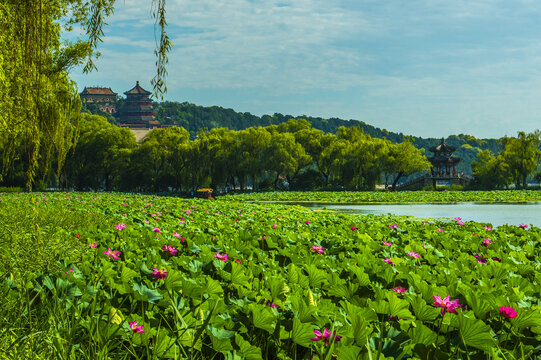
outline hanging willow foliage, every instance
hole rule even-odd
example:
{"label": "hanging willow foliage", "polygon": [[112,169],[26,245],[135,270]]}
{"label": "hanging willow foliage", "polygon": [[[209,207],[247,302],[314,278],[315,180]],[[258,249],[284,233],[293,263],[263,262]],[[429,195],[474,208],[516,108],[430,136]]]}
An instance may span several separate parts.
{"label": "hanging willow foliage", "polygon": [[[172,46],[170,39],[166,31],[167,24],[166,17],[166,0],[152,0],[152,15],[155,20],[155,30],[156,48],[154,52],[156,59],[156,74],[152,80],[153,90],[154,96],[161,99],[167,91],[167,87],[165,81],[167,74],[166,66],[168,62],[168,54]],[[93,50],[97,50],[99,44],[103,39],[103,28],[106,24],[106,18],[113,13],[115,0],[92,0],[85,6],[91,10],[86,23],[85,22],[90,45]],[[100,55],[98,51],[94,51],[94,56],[89,57],[84,69],[85,73],[97,69],[93,60]]]}
{"label": "hanging willow foliage", "polygon": [[23,158],[27,161],[27,189],[31,190],[34,183],[38,178],[47,176],[54,159],[58,167],[58,174],[67,152],[76,139],[77,121],[81,103],[74,84],[68,77],[65,67],[75,63],[73,59],[60,68],[57,59],[65,58],[66,48],[78,52],[77,56],[80,60],[88,55],[88,47],[81,43],[71,44],[62,44],[60,40],[61,26],[57,20],[64,15],[65,6],[70,3],[59,1],[28,0],[9,0],[2,3],[0,10],[0,20],[2,31],[0,39],[0,66],[3,70],[0,83],[1,102],[0,129],[1,133],[0,148],[2,152],[2,175],[6,173],[15,160]]}
{"label": "hanging willow foliage", "polygon": [[[61,170],[67,153],[77,142],[77,127],[81,103],[76,85],[69,77],[68,72],[72,67],[86,62],[83,70],[87,72],[96,68],[94,61],[99,55],[97,48],[103,37],[103,29],[107,19],[114,11],[115,0],[4,0],[0,4],[0,89],[0,150],[2,165],[0,175],[0,181],[16,161],[24,161],[27,165],[26,173],[27,189],[31,190],[37,180],[47,180],[52,164],[56,164],[57,183],[61,183]],[[152,0],[153,13],[159,33],[155,54],[157,73],[153,80],[154,94],[161,98],[166,90],[165,82],[167,54],[172,46],[166,33],[165,0]],[[79,25],[87,32],[88,39],[75,42],[62,41],[62,33],[74,25]]]}

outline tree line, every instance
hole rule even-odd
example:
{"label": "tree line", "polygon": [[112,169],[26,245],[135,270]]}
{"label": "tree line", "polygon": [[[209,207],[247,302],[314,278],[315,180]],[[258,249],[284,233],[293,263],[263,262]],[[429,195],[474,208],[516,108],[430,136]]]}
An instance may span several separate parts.
{"label": "tree line", "polygon": [[[189,133],[191,139],[195,139],[199,130],[223,127],[233,130],[241,130],[251,127],[278,125],[286,122],[290,119],[306,119],[314,129],[318,129],[326,133],[335,134],[340,127],[358,127],[366,134],[374,138],[386,139],[394,143],[410,142],[418,149],[428,149],[440,140],[435,138],[426,138],[394,132],[378,128],[362,121],[352,119],[348,120],[337,118],[325,118],[302,115],[298,116],[286,115],[279,113],[259,116],[246,112],[236,112],[235,110],[218,106],[201,106],[187,102],[166,101],[153,103],[155,119],[164,125],[175,125],[185,128]],[[470,135],[460,134],[447,137],[446,142],[451,145],[457,147],[456,155],[462,158],[462,162],[458,164],[457,170],[467,175],[472,175],[471,164],[475,160],[477,152],[483,150],[489,150],[493,153],[498,153],[502,150],[500,139],[479,139]],[[118,124],[124,103],[124,99],[119,97],[116,106],[119,111],[113,115],[99,110],[99,106],[92,104],[83,104],[83,111],[88,112],[106,117],[112,124]]]}
{"label": "tree line", "polygon": [[[78,123],[77,142],[67,153],[60,168],[55,159],[49,169],[40,171],[37,188],[55,187],[64,189],[89,190],[159,192],[190,192],[202,187],[211,187],[220,191],[237,190],[289,189],[293,190],[342,189],[373,190],[376,184],[384,183],[389,189],[394,189],[400,180],[409,175],[428,170],[430,165],[422,150],[416,148],[411,142],[393,143],[389,140],[371,137],[359,127],[339,127],[336,133],[330,134],[314,128],[305,119],[292,119],[278,125],[251,127],[241,130],[222,128],[200,130],[194,140],[184,127],[170,127],[152,130],[139,145],[130,129],[111,124],[101,116],[83,113]],[[525,188],[532,175],[541,180],[540,173],[535,174],[539,164],[541,135],[540,131],[528,134],[521,132],[516,138],[508,137],[500,139],[502,151],[494,155],[490,150],[479,150],[473,165],[474,178],[471,188],[486,189],[506,188],[513,184],[516,188]],[[27,176],[28,160],[24,155],[11,162],[1,186],[24,186]],[[20,144],[16,152],[24,154],[27,146]]]}
{"label": "tree line", "polygon": [[[181,127],[171,127],[151,130],[138,146],[134,135],[129,129],[115,126],[102,117],[83,113],[79,123],[79,134],[77,144],[69,151],[60,174],[52,167],[47,176],[42,179],[41,186],[53,185],[66,189],[89,190],[161,192],[166,191],[189,192],[201,187],[210,187],[221,190],[238,189],[307,189],[339,188],[371,190],[383,179],[392,187],[402,177],[415,172],[429,170],[429,163],[421,151],[408,142],[394,144],[387,140],[372,138],[357,127],[339,128],[336,134],[326,134],[320,130],[312,128],[306,120],[292,119],[285,123],[263,127],[252,127],[239,131],[220,128],[199,131],[197,137],[191,141],[188,131]],[[18,161],[13,167],[6,178],[8,185],[17,185],[24,181],[24,161]]]}
{"label": "tree line", "polygon": [[516,188],[527,188],[527,180],[532,175],[537,182],[541,184],[541,171],[537,171],[538,169],[541,156],[541,132],[538,130],[531,133],[519,132],[517,138],[509,137],[505,137],[500,140],[503,150],[497,154],[493,154],[490,150],[483,150],[478,152],[476,160],[472,164],[474,179],[472,186],[484,189],[497,189],[508,188],[511,184]]}

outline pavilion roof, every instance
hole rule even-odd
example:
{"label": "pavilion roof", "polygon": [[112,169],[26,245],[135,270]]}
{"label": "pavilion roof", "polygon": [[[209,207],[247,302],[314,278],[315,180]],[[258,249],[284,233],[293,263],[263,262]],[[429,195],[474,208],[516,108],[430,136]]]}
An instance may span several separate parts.
{"label": "pavilion roof", "polygon": [[83,91],[82,90],[81,95],[116,95],[118,94],[114,92],[110,89],[112,88],[100,87],[85,87]]}
{"label": "pavilion roof", "polygon": [[139,81],[137,81],[136,84],[136,86],[126,92],[123,93],[127,95],[130,94],[140,94],[149,95],[152,93],[148,91],[143,89],[139,84]]}
{"label": "pavilion roof", "polygon": [[440,144],[436,146],[429,148],[430,151],[434,153],[442,152],[446,152],[451,153],[457,150],[457,148],[453,146],[451,146],[445,143],[445,138],[442,138]]}

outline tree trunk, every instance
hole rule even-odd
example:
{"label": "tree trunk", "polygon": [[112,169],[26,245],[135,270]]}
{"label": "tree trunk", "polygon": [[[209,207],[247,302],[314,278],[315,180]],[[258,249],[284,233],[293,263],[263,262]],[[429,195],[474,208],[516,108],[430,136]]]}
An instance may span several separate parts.
{"label": "tree trunk", "polygon": [[395,191],[396,185],[399,179],[403,176],[404,172],[399,172],[397,175],[397,176],[394,180],[392,184],[391,191]]}
{"label": "tree trunk", "polygon": [[279,176],[280,176],[278,172],[277,174],[274,182],[274,189],[276,190],[278,189],[277,184],[278,184]]}

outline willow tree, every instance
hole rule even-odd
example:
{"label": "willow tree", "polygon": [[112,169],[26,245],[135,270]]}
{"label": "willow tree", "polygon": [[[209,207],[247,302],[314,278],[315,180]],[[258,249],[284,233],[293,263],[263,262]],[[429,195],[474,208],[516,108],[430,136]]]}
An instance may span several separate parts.
{"label": "willow tree", "polygon": [[[99,54],[96,50],[101,40],[106,19],[114,10],[114,0],[3,0],[0,4],[0,97],[0,148],[2,165],[0,181],[16,160],[23,159],[27,162],[27,187],[30,191],[38,176],[46,177],[54,162],[59,175],[67,153],[77,140],[77,124],[81,104],[76,85],[69,77],[69,70],[73,67],[86,62],[85,71],[95,69],[94,60]],[[153,0],[151,4],[159,33],[155,52],[157,73],[153,80],[155,94],[161,96],[166,90],[164,79],[166,75],[167,54],[171,46],[165,30],[165,0]],[[63,40],[62,35],[75,25],[80,26],[86,33],[85,37],[74,42]]]}
{"label": "willow tree", "polygon": [[397,144],[386,142],[387,151],[381,160],[385,176],[385,181],[386,187],[388,183],[387,179],[388,175],[393,175],[394,179],[390,188],[394,191],[400,178],[412,174],[416,172],[427,171],[430,169],[431,164],[423,154],[424,149],[418,149],[410,142],[407,141]]}
{"label": "willow tree", "polygon": [[509,137],[505,137],[501,139],[503,145],[503,149],[502,153],[505,161],[508,165],[514,181],[516,188],[527,188],[527,177],[537,169],[541,155],[540,144],[541,146],[541,131],[538,130],[532,133],[518,132],[517,138]]}

